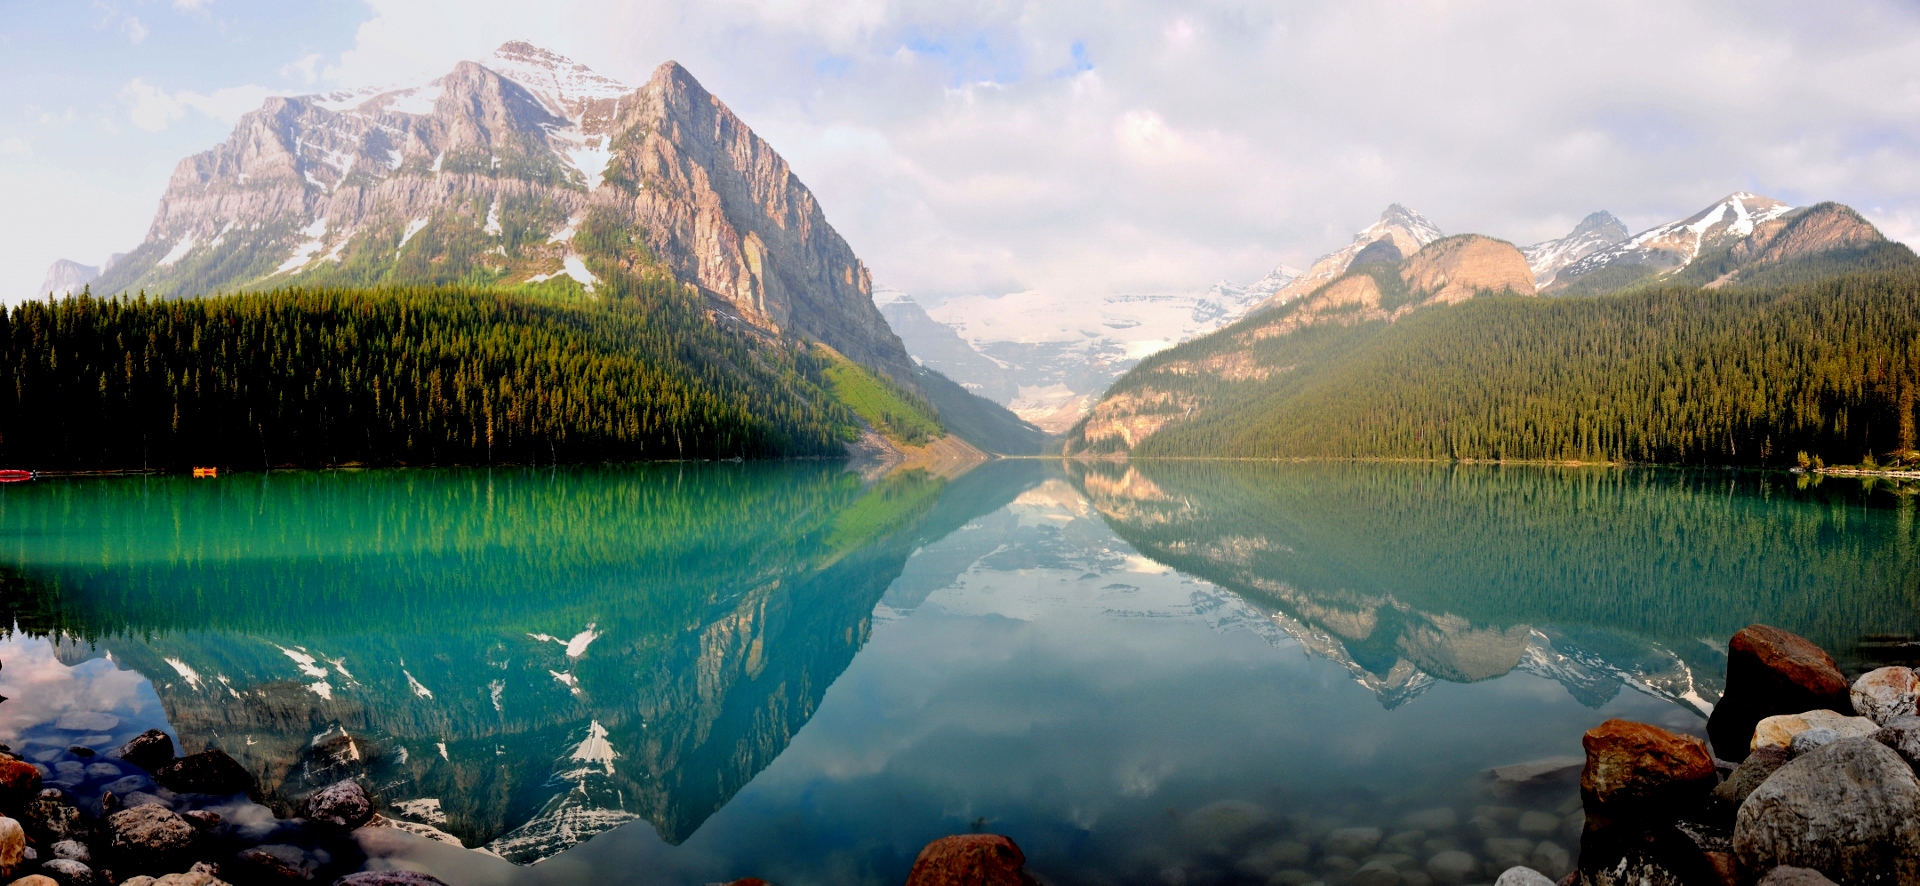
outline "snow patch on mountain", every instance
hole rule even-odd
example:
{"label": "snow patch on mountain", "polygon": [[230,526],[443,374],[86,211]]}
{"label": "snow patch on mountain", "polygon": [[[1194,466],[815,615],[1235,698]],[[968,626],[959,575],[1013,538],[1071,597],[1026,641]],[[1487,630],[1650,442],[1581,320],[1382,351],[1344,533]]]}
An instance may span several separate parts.
{"label": "snow patch on mountain", "polygon": [[1307,271],[1294,276],[1276,290],[1264,301],[1263,305],[1279,305],[1309,294],[1345,273],[1362,250],[1381,240],[1390,240],[1403,256],[1411,256],[1425,246],[1446,236],[1441,230],[1416,211],[1395,203],[1382,212],[1377,221],[1358,232],[1347,246],[1319,258]]}
{"label": "snow patch on mountain", "polygon": [[324,247],[324,240],[327,230],[327,220],[318,219],[301,232],[309,239],[296,247],[292,255],[275,270],[275,275],[299,270],[310,262]]}
{"label": "snow patch on mountain", "polygon": [[1744,191],[1737,191],[1692,216],[1646,230],[1616,245],[1596,251],[1567,266],[1556,279],[1564,283],[1609,266],[1621,265],[1650,267],[1660,274],[1672,274],[1688,266],[1706,250],[1724,247],[1753,233],[1758,225],[1793,212],[1794,207],[1781,201]]}
{"label": "snow patch on mountain", "polygon": [[617,99],[632,92],[630,87],[595,72],[580,63],[522,41],[512,41],[501,46],[481,64],[522,86],[542,102],[551,112],[579,123],[583,106],[590,102]]}
{"label": "snow patch on mountain", "polygon": [[1608,212],[1600,211],[1589,215],[1564,237],[1535,244],[1522,250],[1535,277],[1536,288],[1543,288],[1550,284],[1563,269],[1593,253],[1628,240],[1631,234],[1622,222]]}
{"label": "snow patch on mountain", "polygon": [[420,116],[432,115],[442,92],[442,88],[437,80],[427,85],[400,91],[382,103],[385,111]]}
{"label": "snow patch on mountain", "polygon": [[579,146],[565,147],[560,150],[560,154],[565,158],[570,166],[582,174],[590,191],[596,189],[603,183],[605,171],[612,156],[609,140],[599,136],[593,136]]}
{"label": "snow patch on mountain", "polygon": [[396,258],[411,239],[416,235],[429,223],[430,219],[426,217],[421,217],[410,221],[396,250]]}
{"label": "snow patch on mountain", "polygon": [[196,242],[196,235],[190,232],[180,239],[158,262],[158,266],[171,266],[187,255],[193,248]]}

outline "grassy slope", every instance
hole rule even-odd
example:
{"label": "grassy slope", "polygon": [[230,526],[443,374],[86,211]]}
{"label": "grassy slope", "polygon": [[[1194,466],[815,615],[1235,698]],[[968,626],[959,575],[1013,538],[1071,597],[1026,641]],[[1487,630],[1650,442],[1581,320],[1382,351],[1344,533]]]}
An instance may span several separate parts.
{"label": "grassy slope", "polygon": [[937,409],[941,423],[955,434],[983,451],[1004,455],[1033,455],[1042,453],[1049,441],[1049,435],[998,404],[974,394],[937,371],[921,367],[916,370],[916,379],[927,398]]}
{"label": "grassy slope", "polygon": [[908,445],[922,445],[946,434],[936,410],[920,398],[868,369],[850,360],[824,344],[816,344],[813,351],[825,361],[823,374],[829,389],[837,400],[891,440]]}

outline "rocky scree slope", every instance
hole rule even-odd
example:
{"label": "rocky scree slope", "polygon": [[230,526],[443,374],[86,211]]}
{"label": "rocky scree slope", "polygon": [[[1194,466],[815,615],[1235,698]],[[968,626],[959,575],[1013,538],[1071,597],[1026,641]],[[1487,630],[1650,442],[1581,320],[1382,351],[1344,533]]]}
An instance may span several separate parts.
{"label": "rocky scree slope", "polygon": [[1240,384],[1266,382],[1291,372],[1296,364],[1272,360],[1270,342],[1289,341],[1305,331],[1346,329],[1365,324],[1390,323],[1425,308],[1458,303],[1488,292],[1533,295],[1533,273],[1521,251],[1507,242],[1472,234],[1431,240],[1406,259],[1398,259],[1399,244],[1387,235],[1360,245],[1344,262],[1352,266],[1370,250],[1381,260],[1366,260],[1303,297],[1150,359],[1121,380],[1068,436],[1067,453],[1129,450],[1171,422],[1184,421],[1210,406],[1223,390]]}
{"label": "rocky scree slope", "polygon": [[827,222],[818,202],[775,151],[677,62],[664,63],[636,90],[550,52],[517,41],[426,84],[397,90],[274,98],[241,119],[227,142],[179,163],[144,242],[93,280],[95,291],[187,296],[236,289],[453,283],[539,287],[590,295],[609,272],[663,271],[704,293],[718,319],[754,334],[817,340],[911,388],[915,382],[907,352],[872,304],[870,272]]}

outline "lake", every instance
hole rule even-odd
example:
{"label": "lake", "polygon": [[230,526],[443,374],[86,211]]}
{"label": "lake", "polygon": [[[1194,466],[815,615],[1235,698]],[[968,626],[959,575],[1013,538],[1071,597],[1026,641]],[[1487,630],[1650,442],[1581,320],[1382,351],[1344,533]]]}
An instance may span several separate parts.
{"label": "lake", "polygon": [[921,845],[946,833],[1009,834],[1049,883],[1342,883],[1360,861],[1381,860],[1420,886],[1428,857],[1463,848],[1483,864],[1466,882],[1488,881],[1505,864],[1567,865],[1581,828],[1575,770],[1583,730],[1616,716],[1700,734],[1721,686],[1726,638],[1756,620],[1808,635],[1854,670],[1907,659],[1920,628],[1920,542],[1911,487],[1760,472],[1381,464],[1073,463],[1010,459],[949,477],[917,470],[867,477],[834,462],[367,471],[43,480],[0,488],[0,617],[14,629],[0,645],[0,739],[47,767],[49,782],[85,796],[104,785],[63,753],[72,743],[106,749],[147,728],[166,728],[187,751],[222,747],[284,799],[348,776],[374,787],[390,814],[493,854],[396,836],[377,852],[459,883],[716,882],[753,875],[782,884],[901,883]]}

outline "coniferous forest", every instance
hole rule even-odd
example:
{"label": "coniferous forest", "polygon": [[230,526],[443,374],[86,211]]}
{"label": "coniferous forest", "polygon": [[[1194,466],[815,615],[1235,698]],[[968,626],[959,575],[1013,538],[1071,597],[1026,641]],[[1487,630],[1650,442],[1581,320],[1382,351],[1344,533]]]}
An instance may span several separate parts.
{"label": "coniferous forest", "polygon": [[292,290],[180,300],[81,297],[16,305],[0,317],[0,466],[48,470],[375,464],[528,463],[839,454],[856,432],[856,417],[825,390],[824,367],[805,347],[752,339],[709,322],[692,292],[664,277],[637,280],[614,297],[591,301],[489,290],[435,287],[364,290]]}
{"label": "coniferous forest", "polygon": [[1805,456],[1836,464],[1913,459],[1915,385],[1920,382],[1920,270],[1910,263],[1891,269],[1716,290],[1665,286],[1600,297],[1554,298],[1484,296],[1459,305],[1416,312],[1397,322],[1326,326],[1260,342],[1253,353],[1265,365],[1279,367],[1266,381],[1234,383],[1155,370],[1230,347],[1233,328],[1152,357],[1114,387],[1114,392],[1172,392],[1203,403],[1190,420],[1170,422],[1132,450],[1141,457],[1370,458],[1615,461],[1706,464],[1791,465]]}

